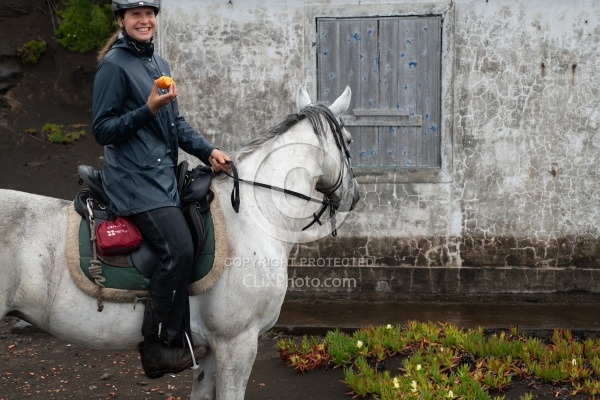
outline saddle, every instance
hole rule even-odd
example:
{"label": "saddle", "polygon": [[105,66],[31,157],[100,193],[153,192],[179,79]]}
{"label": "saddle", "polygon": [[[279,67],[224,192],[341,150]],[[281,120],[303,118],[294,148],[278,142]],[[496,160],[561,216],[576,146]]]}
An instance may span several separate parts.
{"label": "saddle", "polygon": [[[183,204],[183,212],[194,243],[194,262],[196,262],[201,252],[206,238],[205,225],[202,214],[210,209],[210,204],[214,197],[214,193],[209,189],[212,178],[210,167],[198,166],[189,172],[187,161],[182,161],[178,166],[178,188],[181,198],[187,199]],[[103,188],[101,172],[88,165],[80,165],[78,169],[80,185],[87,184],[88,188],[84,189],[77,194],[74,200],[74,209],[88,222],[92,217],[97,227],[103,221],[116,219],[117,216],[108,209],[109,200]],[[140,247],[128,253],[107,256],[96,253],[99,260],[106,264],[121,267],[134,267],[143,276],[150,279],[158,266],[159,260],[155,250],[145,239]]]}

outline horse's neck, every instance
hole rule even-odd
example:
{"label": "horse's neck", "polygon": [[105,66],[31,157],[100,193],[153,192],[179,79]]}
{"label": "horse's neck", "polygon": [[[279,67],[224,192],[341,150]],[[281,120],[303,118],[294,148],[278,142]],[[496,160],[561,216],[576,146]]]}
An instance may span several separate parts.
{"label": "horse's neck", "polygon": [[[241,160],[238,165],[239,178],[262,183],[297,192],[309,196],[315,196],[314,188],[316,180],[322,172],[318,161],[320,157],[318,140],[312,130],[308,133],[298,129],[286,133],[269,144],[255,151]],[[292,244],[297,242],[303,227],[307,222],[307,218],[314,212],[315,204],[289,194],[274,190],[243,184],[240,188],[241,196],[244,200],[241,207],[247,207],[256,214],[254,216],[261,229],[270,229],[269,234]]]}

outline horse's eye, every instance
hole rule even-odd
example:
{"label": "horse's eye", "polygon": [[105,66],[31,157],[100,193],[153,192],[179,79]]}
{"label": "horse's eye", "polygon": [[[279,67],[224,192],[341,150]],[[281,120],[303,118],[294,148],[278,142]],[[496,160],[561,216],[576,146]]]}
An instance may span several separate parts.
{"label": "horse's eye", "polygon": [[346,144],[349,145],[354,142],[351,135],[347,130],[343,128],[345,140]]}

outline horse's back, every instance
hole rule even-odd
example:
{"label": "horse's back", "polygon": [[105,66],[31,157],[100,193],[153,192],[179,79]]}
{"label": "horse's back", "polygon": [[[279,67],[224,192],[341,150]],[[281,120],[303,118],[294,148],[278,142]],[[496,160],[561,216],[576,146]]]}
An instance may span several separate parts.
{"label": "horse's back", "polygon": [[53,221],[57,218],[66,218],[67,212],[67,208],[71,202],[66,200],[13,190],[0,189],[0,234],[4,237],[24,234],[33,230],[38,231],[41,226],[47,225],[46,222]]}
{"label": "horse's back", "polygon": [[68,206],[72,203],[66,200],[13,190],[0,189],[0,236],[2,243],[0,255],[9,252],[16,255],[27,249],[34,249],[42,246],[47,249],[65,244]]}
{"label": "horse's back", "polygon": [[66,240],[67,214],[70,201],[12,190],[0,189],[0,240],[2,244],[0,248],[0,261],[4,264],[8,262],[17,262],[19,257],[27,256],[30,252],[44,250],[43,254],[50,250],[55,256],[63,251]]}
{"label": "horse's back", "polygon": [[72,201],[68,200],[60,199],[53,197],[44,196],[37,194],[8,189],[0,189],[0,207],[4,209],[11,204],[26,205],[36,207],[41,204],[48,206],[53,204],[59,206],[65,207]]}

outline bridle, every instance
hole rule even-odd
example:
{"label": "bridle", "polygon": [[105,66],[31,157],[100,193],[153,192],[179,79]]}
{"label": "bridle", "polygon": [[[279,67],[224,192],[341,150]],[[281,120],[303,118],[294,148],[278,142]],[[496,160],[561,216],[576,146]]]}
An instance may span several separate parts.
{"label": "bridle", "polygon": [[[321,217],[328,208],[332,230],[332,236],[337,236],[337,229],[335,225],[335,214],[340,206],[340,202],[332,201],[331,196],[343,184],[343,165],[335,183],[329,187],[316,190],[323,194],[323,199],[318,199],[295,191],[264,183],[239,178],[236,167],[232,161],[228,159],[228,162],[231,167],[231,174],[225,173],[234,180],[234,184],[231,195],[231,200],[232,206],[236,213],[239,213],[240,201],[239,182],[247,183],[256,186],[280,192],[294,196],[304,200],[322,204],[317,212],[313,213],[313,220],[301,230],[306,230],[316,223],[322,226]],[[345,162],[350,172],[354,175],[353,171],[350,165],[350,153],[343,137],[342,127],[338,122],[336,118],[327,106],[319,104],[313,104],[309,106],[317,109],[324,114],[335,139],[337,147],[346,157]]]}

